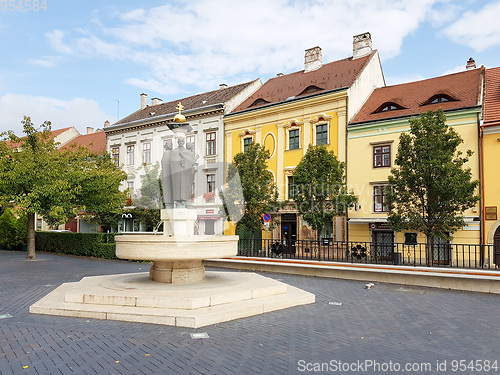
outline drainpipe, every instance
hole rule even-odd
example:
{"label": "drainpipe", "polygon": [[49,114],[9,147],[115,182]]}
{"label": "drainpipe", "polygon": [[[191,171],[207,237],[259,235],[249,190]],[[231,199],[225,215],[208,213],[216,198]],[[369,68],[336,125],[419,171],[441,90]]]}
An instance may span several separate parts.
{"label": "drainpipe", "polygon": [[[347,188],[347,174],[348,152],[348,134],[349,112],[349,96],[347,96],[346,99],[346,110],[345,137],[345,162],[346,184],[346,190]],[[348,241],[349,241],[349,225],[348,221],[349,217],[349,211],[347,208],[346,212],[345,221],[345,232],[346,238],[343,240]]]}
{"label": "drainpipe", "polygon": [[[485,254],[486,242],[485,236],[486,230],[484,217],[485,203],[485,194],[484,171],[484,129],[481,125],[481,122],[478,117],[479,129],[479,154],[480,152],[479,159],[480,167],[479,171],[480,175],[480,188],[481,193],[479,213],[480,217],[480,238],[481,252],[481,262],[484,267]],[[490,262],[490,254],[488,254],[488,258]]]}

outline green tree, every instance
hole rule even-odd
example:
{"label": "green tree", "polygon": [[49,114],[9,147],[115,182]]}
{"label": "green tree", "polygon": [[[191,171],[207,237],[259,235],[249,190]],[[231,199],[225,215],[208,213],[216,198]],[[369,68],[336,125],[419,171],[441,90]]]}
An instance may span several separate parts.
{"label": "green tree", "polygon": [[348,208],[357,202],[357,198],[352,192],[348,191],[346,184],[345,163],[339,161],[332,151],[329,151],[325,145],[314,146],[310,145],[306,153],[298,165],[293,175],[293,182],[295,190],[295,195],[294,199],[298,210],[305,220],[313,229],[317,231],[318,237],[327,222],[331,222],[335,216],[345,215]]}
{"label": "green tree", "polygon": [[3,213],[0,217],[0,245],[3,247],[9,247],[17,245],[18,231],[17,220],[14,214],[10,208],[6,208]]}
{"label": "green tree", "polygon": [[228,167],[227,178],[227,186],[224,192],[219,193],[224,205],[224,212],[229,222],[235,217],[240,218],[238,225],[254,233],[261,232],[263,225],[263,214],[267,212],[271,212],[277,203],[278,193],[274,183],[273,175],[267,168],[267,161],[270,157],[270,153],[257,143],[251,143],[246,152],[236,154],[233,159],[233,163]]}
{"label": "green tree", "polygon": [[157,163],[143,176],[141,183],[140,193],[140,197],[134,199],[134,205],[142,208],[153,209],[160,209],[162,206],[161,177],[159,174],[159,163]]}
{"label": "green tree", "polygon": [[35,213],[41,214],[50,225],[65,223],[79,212],[94,214],[111,211],[123,205],[124,195],[119,189],[120,182],[126,178],[126,174],[116,167],[108,155],[98,155],[83,147],[71,147],[60,151],[51,135],[50,122],[46,121],[37,129],[28,116],[22,120],[24,136],[19,138],[11,132],[2,134],[7,141],[0,142],[0,199],[4,202],[12,201],[27,215],[28,237],[28,258],[35,259]]}
{"label": "green tree", "polygon": [[463,211],[474,206],[480,199],[475,193],[480,181],[472,181],[471,168],[464,168],[473,152],[469,150],[464,154],[456,149],[463,141],[459,134],[452,128],[446,125],[446,117],[441,109],[436,112],[429,111],[417,117],[410,119],[410,132],[400,134],[398,151],[395,161],[395,165],[392,169],[388,181],[391,187],[388,191],[387,196],[390,209],[388,220],[390,226],[396,231],[411,230],[417,231],[425,234],[429,243],[433,243],[435,237],[449,239],[451,234],[464,225]]}

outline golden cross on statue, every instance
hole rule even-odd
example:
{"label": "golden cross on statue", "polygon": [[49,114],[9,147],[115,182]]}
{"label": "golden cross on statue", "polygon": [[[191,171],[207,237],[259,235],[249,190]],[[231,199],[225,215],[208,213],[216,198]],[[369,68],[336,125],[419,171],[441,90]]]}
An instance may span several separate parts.
{"label": "golden cross on statue", "polygon": [[179,111],[179,115],[181,114],[181,110],[185,107],[183,106],[182,105],[180,101],[177,106],[177,107]]}

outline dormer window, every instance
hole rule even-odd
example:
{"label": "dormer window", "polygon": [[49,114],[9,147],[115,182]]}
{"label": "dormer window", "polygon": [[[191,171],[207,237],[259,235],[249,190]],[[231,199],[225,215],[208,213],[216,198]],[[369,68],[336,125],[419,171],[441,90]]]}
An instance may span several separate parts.
{"label": "dormer window", "polygon": [[299,96],[302,95],[310,94],[316,92],[324,90],[323,89],[317,86],[313,85],[310,86],[309,86],[299,94]]}
{"label": "dormer window", "polygon": [[422,104],[422,106],[427,105],[443,103],[455,101],[457,101],[456,99],[448,95],[444,94],[439,94],[432,96],[432,97]]}
{"label": "dormer window", "polygon": [[250,106],[251,107],[263,105],[270,103],[270,102],[262,98],[259,98],[255,100]]}
{"label": "dormer window", "polygon": [[372,113],[381,113],[385,112],[398,110],[402,109],[406,109],[404,107],[396,103],[392,102],[387,102],[383,104],[377,109]]}

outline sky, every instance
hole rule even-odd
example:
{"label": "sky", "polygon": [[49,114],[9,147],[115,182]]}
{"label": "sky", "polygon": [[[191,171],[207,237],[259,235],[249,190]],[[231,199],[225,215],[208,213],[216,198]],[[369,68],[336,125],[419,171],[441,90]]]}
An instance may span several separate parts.
{"label": "sky", "polygon": [[379,51],[386,84],[391,85],[439,76],[465,70],[466,61],[472,56],[478,66],[489,68],[500,66],[500,1],[450,0],[208,0],[131,1],[127,0],[1,0],[0,5],[0,132],[11,130],[21,136],[23,116],[30,116],[35,125],[51,120],[53,130],[73,126],[84,135],[87,127],[102,128],[105,121],[114,122],[140,109],[140,93],[147,93],[149,105],[151,98],[158,97],[165,102],[204,92],[218,89],[220,84],[234,85],[259,78],[264,82],[278,73],[287,74],[304,69],[304,51],[317,45],[322,48],[323,64],[352,56],[352,40],[354,35],[370,32],[374,49]]}

